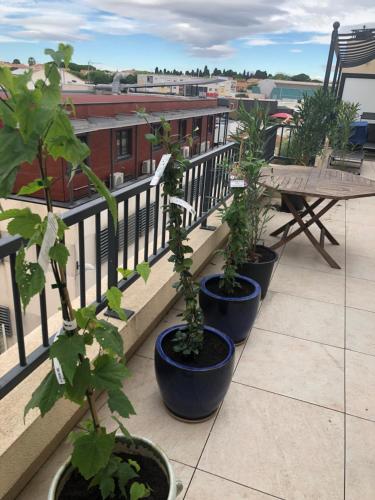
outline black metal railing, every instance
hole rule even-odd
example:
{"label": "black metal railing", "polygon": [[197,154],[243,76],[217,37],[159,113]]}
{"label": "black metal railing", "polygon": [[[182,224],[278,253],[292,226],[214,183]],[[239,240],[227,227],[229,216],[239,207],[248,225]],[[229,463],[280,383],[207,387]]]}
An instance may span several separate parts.
{"label": "black metal railing", "polygon": [[[150,178],[139,180],[112,193],[118,206],[119,219],[117,231],[105,201],[101,198],[97,198],[65,212],[61,217],[70,229],[66,236],[71,249],[76,256],[75,261],[67,263],[76,271],[73,277],[68,272],[67,283],[68,287],[82,307],[89,303],[96,303],[97,314],[107,308],[107,301],[101,288],[105,279],[105,288],[116,285],[122,290],[128,288],[138,278],[134,275],[127,280],[119,279],[118,267],[133,268],[144,259],[152,265],[168,252],[167,215],[163,207],[167,201],[162,193],[162,184],[150,186]],[[30,313],[23,314],[18,289],[15,278],[15,264],[16,254],[22,243],[22,237],[0,237],[0,255],[12,284],[12,303],[10,307],[15,324],[13,329],[16,333],[18,352],[18,364],[0,378],[0,400],[43,362],[48,356],[48,350],[55,334],[50,331],[49,319],[57,312],[56,302],[52,308],[50,303],[56,290],[51,289],[52,283],[47,282],[45,290],[38,296],[33,299],[33,314],[35,328],[35,315],[40,314],[37,324],[41,326],[40,346],[28,353],[25,327]],[[189,232],[201,224],[202,229],[207,228],[206,220],[209,214],[214,211],[229,194],[227,178],[227,169],[222,165],[236,160],[238,149],[235,143],[229,143],[192,159],[186,170],[183,183],[184,198],[195,209],[195,214],[185,212],[183,222]],[[103,258],[103,233],[106,237],[106,247]],[[91,301],[95,295],[95,302]]]}
{"label": "black metal railing", "polygon": [[294,126],[286,124],[276,124],[268,128],[266,132],[266,137],[264,147],[264,156],[267,162],[274,160],[291,161],[291,142],[293,134]]}

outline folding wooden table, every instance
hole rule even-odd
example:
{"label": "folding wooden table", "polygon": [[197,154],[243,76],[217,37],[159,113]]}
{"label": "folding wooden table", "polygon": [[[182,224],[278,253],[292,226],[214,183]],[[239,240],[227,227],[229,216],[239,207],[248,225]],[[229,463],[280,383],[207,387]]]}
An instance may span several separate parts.
{"label": "folding wooden table", "polygon": [[[326,213],[339,201],[357,198],[375,196],[375,181],[353,174],[339,170],[323,168],[294,166],[279,166],[262,168],[261,185],[281,193],[293,217],[290,221],[280,227],[270,235],[275,236],[282,234],[281,239],[270,248],[276,249],[290,241],[303,232],[316,249],[328,263],[331,267],[340,269],[339,265],[329,254],[324,247],[325,237],[334,245],[340,245],[324,225],[320,219]],[[301,212],[297,211],[292,202],[290,195],[302,196],[305,209]],[[309,229],[313,224],[317,225],[320,231],[319,241]],[[311,204],[306,200],[306,196],[317,199]],[[291,227],[297,224],[299,227],[290,233]],[[328,202],[316,212],[317,207],[326,201]]]}

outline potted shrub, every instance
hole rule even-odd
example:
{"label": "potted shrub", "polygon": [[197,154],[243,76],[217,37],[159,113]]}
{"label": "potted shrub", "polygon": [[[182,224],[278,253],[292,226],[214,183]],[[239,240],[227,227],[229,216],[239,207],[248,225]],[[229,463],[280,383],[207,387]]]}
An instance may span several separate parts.
{"label": "potted shrub", "polygon": [[345,165],[347,161],[350,166],[351,154],[355,149],[355,145],[349,143],[353,132],[352,124],[358,116],[360,105],[357,103],[349,103],[351,102],[340,101],[336,107],[336,117],[328,133],[329,142],[332,149],[331,158],[331,162],[337,162],[342,165]]}
{"label": "potted shrub", "polygon": [[161,120],[161,132],[156,135],[147,133],[146,138],[153,143],[161,143],[171,156],[166,166],[163,177],[164,181],[163,192],[168,201],[164,208],[168,216],[169,247],[171,252],[170,261],[179,277],[174,286],[182,295],[185,301],[185,311],[181,314],[183,322],[164,331],[157,338],[155,349],[155,368],[157,380],[164,403],[169,411],[178,418],[193,422],[202,421],[214,414],[222,401],[230,385],[234,364],[234,345],[232,340],[219,330],[204,324],[202,312],[198,304],[198,295],[199,287],[194,281],[190,270],[193,262],[189,255],[194,251],[187,244],[187,232],[183,225],[183,214],[186,206],[180,204],[184,194],[182,183],[187,162],[183,158],[178,140],[171,135],[169,122]]}
{"label": "potted shrub", "polygon": [[[87,405],[90,416],[88,421],[80,425],[80,430],[71,434],[73,449],[72,455],[55,476],[48,495],[49,500],[81,498],[115,498],[138,499],[148,497],[152,489],[153,498],[173,500],[177,495],[177,487],[172,468],[163,452],[146,439],[130,436],[121,419],[136,413],[122,389],[123,380],[130,375],[125,364],[123,342],[117,328],[109,322],[97,318],[95,305],[77,309],[73,307],[66,284],[66,269],[69,253],[64,243],[65,223],[53,211],[50,188],[55,180],[47,175],[46,160],[48,156],[69,162],[74,170],[80,166],[101,196],[105,196],[114,221],[117,226],[117,205],[104,185],[84,162],[90,151],[75,135],[68,116],[72,106],[68,103],[62,103],[59,68],[63,64],[68,65],[73,51],[72,46],[60,44],[57,51],[47,50],[53,61],[45,65],[46,80],[37,82],[30,90],[31,72],[17,78],[6,68],[0,68],[0,87],[5,96],[0,103],[0,118],[3,126],[0,130],[0,181],[1,195],[5,197],[11,194],[20,163],[36,163],[41,177],[22,187],[20,193],[29,194],[44,190],[47,213],[43,219],[27,207],[0,212],[0,220],[9,220],[8,231],[11,235],[18,234],[26,241],[17,254],[15,271],[22,304],[25,309],[33,296],[41,292],[45,285],[45,273],[50,265],[60,298],[62,318],[62,326],[49,350],[51,369],[33,394],[25,409],[25,416],[32,408],[38,408],[43,418],[62,397],[80,406]],[[95,393],[107,391],[109,409],[118,428],[110,433],[100,422],[95,404]],[[127,319],[121,306],[121,291],[113,286],[105,293],[109,306],[123,320]],[[142,263],[137,269],[146,281],[149,273],[148,264]],[[38,262],[29,261],[31,248],[37,248]],[[94,359],[86,352],[96,348],[98,353]],[[118,270],[126,276],[130,273],[126,270]]]}
{"label": "potted shrub", "polygon": [[247,226],[246,256],[237,268],[239,274],[251,278],[260,284],[261,290],[261,297],[263,300],[266,295],[270,281],[274,265],[278,257],[277,253],[268,247],[261,244],[262,238],[267,224],[272,217],[271,194],[260,184],[261,170],[264,165],[263,161],[253,157],[251,152],[247,152],[243,157],[241,163],[241,168],[247,184],[244,195],[246,208]]}
{"label": "potted shrub", "polygon": [[[247,226],[247,218],[246,187],[232,187],[233,197],[230,204],[225,204],[224,209],[221,209],[222,221],[227,223],[230,231],[227,244],[222,252],[224,259],[223,274],[215,274],[204,277],[201,281],[200,286],[199,301],[204,313],[205,323],[216,328],[221,328],[238,345],[247,339],[256,317],[260,300],[260,287],[258,283],[251,279],[237,273],[239,266],[246,260]],[[240,164],[234,164],[231,168],[230,177],[239,184],[245,186],[245,179],[239,179],[242,174]]]}

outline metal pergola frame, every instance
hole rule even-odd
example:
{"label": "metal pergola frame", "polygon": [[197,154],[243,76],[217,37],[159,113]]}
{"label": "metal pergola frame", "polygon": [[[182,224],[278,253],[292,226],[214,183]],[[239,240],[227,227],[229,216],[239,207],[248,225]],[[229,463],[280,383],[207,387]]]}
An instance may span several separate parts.
{"label": "metal pergola frame", "polygon": [[331,85],[332,90],[338,98],[341,98],[345,79],[344,69],[359,66],[367,63],[375,59],[375,29],[370,29],[366,28],[353,30],[349,33],[338,33],[340,23],[336,21],[333,25],[330,47],[327,62],[324,83],[324,88],[327,90],[330,82],[334,59],[335,57],[335,64],[333,77]]}

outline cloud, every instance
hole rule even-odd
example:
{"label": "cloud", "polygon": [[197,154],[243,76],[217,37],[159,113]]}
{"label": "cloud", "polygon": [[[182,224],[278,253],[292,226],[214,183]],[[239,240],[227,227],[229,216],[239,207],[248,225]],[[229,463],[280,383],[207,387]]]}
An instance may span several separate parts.
{"label": "cloud", "polygon": [[303,51],[300,49],[290,49],[289,51],[292,53],[300,53]]}
{"label": "cloud", "polygon": [[[375,24],[375,0],[357,0],[355,11],[350,0],[327,0],[317,3],[310,0],[238,0],[205,0],[126,0],[9,0],[0,4],[0,28],[2,37],[21,38],[27,40],[73,41],[95,38],[96,34],[124,35],[145,34],[156,36],[176,44],[181,44],[189,54],[200,57],[210,57],[214,58],[227,57],[233,54],[236,42],[244,40],[247,45],[254,47],[272,45],[277,43],[306,44],[327,44],[338,11],[343,26]],[[295,43],[289,34],[294,34],[294,40],[297,36],[302,40]]]}
{"label": "cloud", "polygon": [[276,42],[270,39],[263,38],[260,38],[256,39],[251,39],[246,42],[246,45],[253,46],[265,46],[274,45]]}

